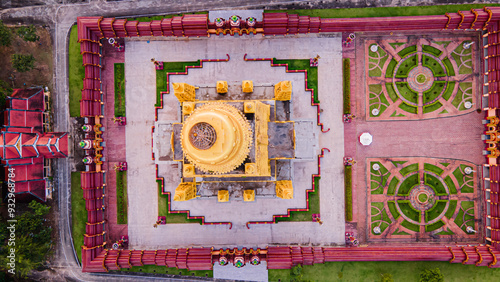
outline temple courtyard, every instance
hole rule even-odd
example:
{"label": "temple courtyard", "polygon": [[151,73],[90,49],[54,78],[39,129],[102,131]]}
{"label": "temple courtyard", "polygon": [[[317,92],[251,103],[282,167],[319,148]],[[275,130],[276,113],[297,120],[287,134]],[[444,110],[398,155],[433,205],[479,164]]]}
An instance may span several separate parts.
{"label": "temple courtyard", "polygon": [[[243,245],[250,247],[264,247],[270,244],[302,244],[343,245],[345,238],[343,162],[344,150],[344,125],[342,121],[342,90],[339,86],[342,82],[341,36],[332,34],[327,37],[315,35],[298,36],[283,38],[256,36],[231,37],[165,40],[127,39],[125,55],[126,107],[127,124],[125,137],[126,147],[128,202],[128,223],[129,249],[192,246],[236,247]],[[219,202],[216,196],[198,188],[198,198],[186,201],[173,201],[175,190],[181,181],[182,171],[180,162],[167,158],[170,139],[168,124],[181,122],[181,109],[178,99],[173,94],[172,83],[186,83],[198,87],[195,100],[205,102],[228,99],[215,93],[215,83],[220,80],[227,81],[233,97],[228,100],[259,100],[271,104],[272,112],[278,121],[282,113],[295,123],[295,157],[288,166],[270,165],[276,179],[283,173],[293,182],[293,199],[281,199],[275,196],[275,191],[263,182],[257,186],[255,200],[248,202],[243,200],[241,193],[231,191],[228,202]],[[310,59],[320,54],[321,62],[317,68],[318,97],[321,107],[320,117],[326,133],[321,133],[321,127],[317,125],[318,108],[311,105],[311,92],[305,90],[305,73],[287,73],[285,67],[271,67],[270,61],[256,61],[244,60],[246,54],[247,58],[276,58],[282,60]],[[284,221],[277,224],[258,224],[262,222],[272,222],[275,215],[286,215],[289,209],[305,209],[308,203],[306,190],[313,189],[313,175],[319,174],[318,155],[322,154],[322,148],[327,148],[321,161],[321,178],[319,182],[319,194],[322,225],[310,219],[299,221]],[[163,108],[155,109],[157,88],[157,77],[152,58],[161,62],[191,62],[199,60],[220,60],[216,61],[204,61],[201,68],[189,68],[187,75],[170,75],[170,94],[163,94]],[[273,102],[273,85],[284,80],[292,82],[293,90],[289,108],[281,108]],[[169,216],[180,211],[189,211],[189,217],[202,217],[205,224],[193,223],[171,223]],[[236,90],[244,79],[253,81],[254,93],[243,95]],[[165,212],[165,204],[169,205],[170,213],[166,214],[167,224],[152,227],[159,215]],[[163,181],[163,186],[158,184],[157,177]],[[276,158],[275,163],[284,162]]]}
{"label": "temple courtyard", "polygon": [[[351,44],[345,45],[346,34],[331,33],[275,37],[252,35],[180,39],[149,37],[125,39],[125,52],[119,53],[105,45],[105,64],[124,63],[126,128],[107,121],[108,176],[110,241],[128,233],[129,249],[155,249],[196,246],[264,248],[269,245],[290,244],[332,246],[354,244],[429,242],[479,242],[484,234],[481,216],[483,206],[480,200],[482,151],[483,115],[476,112],[481,105],[480,97],[478,39],[474,35],[445,33],[416,37],[410,33],[386,35],[359,35]],[[242,165],[220,175],[209,170],[204,172],[185,153],[182,127],[203,108],[212,113],[220,108],[234,107],[249,124],[253,140]],[[115,218],[120,206],[113,196],[115,176],[112,165],[127,161],[127,223],[118,223]],[[343,62],[350,58],[350,109],[353,119],[346,123],[343,119]],[[269,174],[249,175],[247,166],[259,161],[258,144],[264,140],[268,151]],[[246,103],[257,103],[270,110],[267,137],[259,139],[259,114],[246,111]],[[275,85],[288,80],[293,89],[289,100],[281,101],[275,97]],[[352,208],[345,201],[345,170],[352,167]],[[277,184],[282,181],[293,183],[291,195],[278,194]],[[178,85],[191,88],[192,97],[182,103]],[[111,72],[104,70],[104,76],[108,93],[113,90]],[[227,81],[227,94],[216,93],[217,81]],[[359,137],[368,132],[373,139],[370,145],[361,145]],[[249,80],[253,83],[252,93],[243,93],[242,82]],[[112,112],[116,98],[108,95],[107,112]],[[318,67],[309,67],[309,60],[319,55]],[[344,157],[352,157],[354,164],[345,166]],[[346,220],[346,212],[349,208],[353,220]],[[165,69],[155,70],[159,61]],[[182,184],[189,189],[179,194]]]}

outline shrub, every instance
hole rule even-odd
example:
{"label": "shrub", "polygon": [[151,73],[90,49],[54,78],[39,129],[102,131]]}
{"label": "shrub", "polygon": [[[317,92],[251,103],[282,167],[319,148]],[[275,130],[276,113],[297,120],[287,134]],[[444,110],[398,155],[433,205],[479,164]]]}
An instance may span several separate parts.
{"label": "shrub", "polygon": [[353,220],[352,211],[352,167],[350,166],[345,166],[344,174],[345,184],[345,220],[347,221],[351,221]]}
{"label": "shrub", "polygon": [[351,113],[350,108],[350,59],[346,58],[347,59],[343,59],[343,95],[344,101],[343,108],[344,114],[349,114]]}
{"label": "shrub", "polygon": [[27,55],[17,54],[13,54],[11,57],[11,61],[13,68],[14,68],[19,72],[24,72],[29,71],[34,68],[34,65],[35,59],[32,54]]}
{"label": "shrub", "polygon": [[3,24],[3,23],[0,19],[0,45],[3,46],[9,46],[11,43],[11,36],[12,34],[9,28]]}
{"label": "shrub", "polygon": [[9,96],[12,94],[13,90],[8,83],[2,80],[0,80],[0,110],[2,110],[5,105],[7,96]]}
{"label": "shrub", "polygon": [[444,277],[439,268],[434,268],[436,269],[427,269],[421,272],[420,275],[420,282],[440,282],[444,281]]}
{"label": "shrub", "polygon": [[33,42],[37,41],[41,38],[36,34],[36,29],[34,25],[31,25],[27,26],[23,26],[17,29],[17,35],[23,39],[23,40]]}
{"label": "shrub", "polygon": [[394,280],[392,276],[392,274],[386,273],[382,274],[381,275],[381,280],[379,281],[384,282],[394,282]]}

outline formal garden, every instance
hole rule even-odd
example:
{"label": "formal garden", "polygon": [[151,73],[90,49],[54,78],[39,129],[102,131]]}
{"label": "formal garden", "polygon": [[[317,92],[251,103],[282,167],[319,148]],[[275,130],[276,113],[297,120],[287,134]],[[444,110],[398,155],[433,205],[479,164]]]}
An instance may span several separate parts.
{"label": "formal garden", "polygon": [[418,235],[420,239],[426,238],[433,239],[453,238],[457,240],[463,238],[468,240],[473,239],[478,228],[477,219],[478,211],[474,201],[478,195],[475,165],[466,161],[444,159],[426,158],[395,158],[393,159],[368,159],[368,177],[370,184],[368,202],[369,208],[370,229],[369,238],[373,239],[386,238],[413,238]]}
{"label": "formal garden", "polygon": [[384,40],[369,40],[365,41],[366,75],[366,85],[367,99],[366,103],[367,119],[376,120],[400,120],[430,118],[452,116],[470,112],[476,109],[475,85],[474,68],[476,59],[474,42],[469,38],[454,38],[416,39],[406,38],[408,39]]}

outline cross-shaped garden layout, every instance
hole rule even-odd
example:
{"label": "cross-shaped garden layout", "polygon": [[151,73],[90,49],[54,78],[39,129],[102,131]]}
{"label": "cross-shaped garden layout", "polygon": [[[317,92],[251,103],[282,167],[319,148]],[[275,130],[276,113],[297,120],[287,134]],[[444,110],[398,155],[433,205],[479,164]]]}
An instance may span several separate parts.
{"label": "cross-shaped garden layout", "polygon": [[366,70],[366,100],[367,120],[406,120],[436,118],[464,114],[475,110],[474,104],[477,103],[472,91],[475,87],[476,81],[474,74],[476,55],[472,50],[473,42],[471,38],[417,38],[409,37],[390,40],[369,40],[365,42]]}
{"label": "cross-shaped garden layout", "polygon": [[373,239],[406,239],[415,238],[419,240],[428,240],[444,238],[453,239],[458,241],[475,239],[478,228],[474,218],[478,211],[474,201],[479,197],[477,186],[476,166],[469,162],[457,160],[416,157],[412,158],[367,158],[367,175],[369,182],[369,207],[370,230],[368,238]]}

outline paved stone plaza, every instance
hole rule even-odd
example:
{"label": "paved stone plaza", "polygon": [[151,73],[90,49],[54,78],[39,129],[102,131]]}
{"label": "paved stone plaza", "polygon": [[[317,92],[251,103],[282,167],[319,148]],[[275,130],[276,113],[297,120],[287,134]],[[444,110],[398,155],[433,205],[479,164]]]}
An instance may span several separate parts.
{"label": "paved stone plaza", "polygon": [[[236,247],[241,245],[263,247],[270,244],[308,243],[327,245],[344,243],[344,220],[343,153],[342,92],[341,45],[339,36],[328,37],[313,35],[282,38],[264,37],[259,35],[240,38],[233,37],[150,41],[146,40],[127,40],[125,52],[127,125],[126,142],[128,169],[128,184],[129,206],[128,217],[130,248],[156,248],[190,246]],[[253,80],[255,86],[267,86],[283,80],[291,80],[293,85],[291,119],[312,121],[316,124],[316,108],[310,105],[310,92],[304,91],[304,74],[285,73],[285,67],[271,67],[269,62],[244,62],[243,57],[246,52],[250,58],[309,59],[319,54],[321,58],[318,73],[319,98],[322,110],[321,119],[330,132],[321,134],[318,126],[314,128],[318,142],[313,160],[296,162],[293,166],[295,191],[293,200],[284,200],[273,198],[257,198],[255,202],[247,202],[232,200],[228,203],[218,203],[216,199],[199,199],[183,202],[173,202],[172,210],[189,209],[192,216],[204,215],[207,222],[222,221],[231,221],[234,227],[191,224],[166,224],[153,229],[158,213],[158,188],[156,181],[155,161],[151,157],[151,128],[154,124],[156,80],[155,71],[150,58],[160,61],[195,61],[199,59],[225,59],[227,53],[232,58],[227,62],[208,62],[200,69],[189,69],[189,75],[171,76],[171,82],[184,82],[199,86],[214,85],[217,80],[227,80],[229,84],[244,80]],[[320,207],[323,225],[311,222],[283,222],[267,225],[251,225],[249,230],[244,224],[250,220],[272,220],[272,214],[286,214],[287,208],[302,208],[306,207],[305,190],[311,188],[311,174],[317,174],[317,156],[324,147],[331,149],[321,161]],[[164,109],[158,111],[158,120],[164,122],[174,122],[179,120],[180,111],[178,102],[174,95],[164,95]],[[180,181],[180,172],[172,167],[174,163],[159,164],[159,175],[165,177],[165,190],[173,192]]]}

